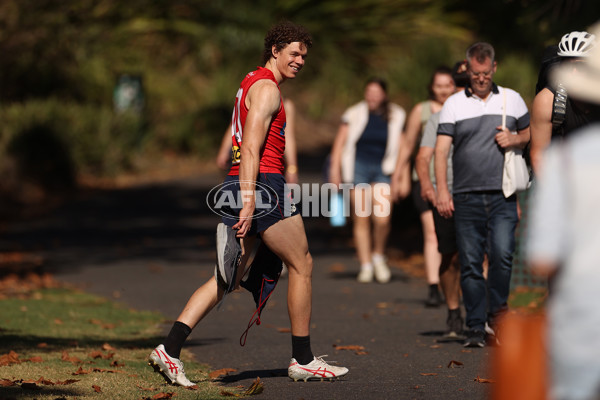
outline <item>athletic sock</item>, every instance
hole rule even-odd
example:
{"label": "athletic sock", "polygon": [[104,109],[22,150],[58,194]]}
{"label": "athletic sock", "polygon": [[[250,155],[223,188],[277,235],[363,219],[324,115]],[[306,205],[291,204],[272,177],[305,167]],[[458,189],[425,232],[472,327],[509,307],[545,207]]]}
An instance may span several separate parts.
{"label": "athletic sock", "polygon": [[292,335],[292,357],[301,365],[305,365],[313,361],[314,357],[311,350],[310,341],[310,335],[301,337],[295,336]]}
{"label": "athletic sock", "polygon": [[179,359],[181,351],[183,344],[193,329],[180,321],[176,321],[171,329],[164,342],[165,350],[169,356]]}
{"label": "athletic sock", "polygon": [[361,270],[369,270],[369,271],[373,270],[373,264],[370,262],[366,263],[361,264]]}

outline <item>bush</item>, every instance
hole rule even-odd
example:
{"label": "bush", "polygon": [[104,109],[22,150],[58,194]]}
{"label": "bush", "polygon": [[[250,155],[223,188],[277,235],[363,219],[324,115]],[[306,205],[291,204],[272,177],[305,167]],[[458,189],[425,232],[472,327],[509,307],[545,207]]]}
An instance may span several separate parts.
{"label": "bush", "polygon": [[0,109],[0,157],[14,160],[24,178],[35,181],[46,186],[44,182],[64,180],[64,185],[69,185],[69,180],[73,181],[78,174],[87,173],[103,176],[115,174],[130,167],[132,155],[140,149],[144,134],[143,117],[132,113],[115,114],[109,107],[86,104],[66,103],[56,99],[48,99],[9,104]]}

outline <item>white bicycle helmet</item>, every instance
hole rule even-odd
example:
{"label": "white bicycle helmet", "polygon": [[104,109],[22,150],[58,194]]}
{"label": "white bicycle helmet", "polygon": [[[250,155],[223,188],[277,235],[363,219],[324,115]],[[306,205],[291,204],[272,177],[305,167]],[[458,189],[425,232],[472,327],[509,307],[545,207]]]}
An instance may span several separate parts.
{"label": "white bicycle helmet", "polygon": [[590,50],[595,46],[595,35],[586,32],[574,31],[564,35],[561,39],[558,46],[559,48],[557,54],[562,57],[587,57]]}

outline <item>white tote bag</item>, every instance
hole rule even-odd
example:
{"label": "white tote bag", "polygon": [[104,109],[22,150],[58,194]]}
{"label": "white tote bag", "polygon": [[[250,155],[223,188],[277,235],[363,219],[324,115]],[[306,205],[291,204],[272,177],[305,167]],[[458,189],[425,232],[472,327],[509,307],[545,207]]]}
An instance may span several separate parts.
{"label": "white tote bag", "polygon": [[[526,190],[530,185],[530,176],[528,167],[524,158],[523,157],[522,149],[514,147],[505,149],[505,154],[503,172],[502,185],[503,195],[507,198],[516,192]],[[506,94],[503,89],[503,105],[502,126],[503,130],[506,126]],[[512,132],[513,134],[517,134],[516,132]]]}

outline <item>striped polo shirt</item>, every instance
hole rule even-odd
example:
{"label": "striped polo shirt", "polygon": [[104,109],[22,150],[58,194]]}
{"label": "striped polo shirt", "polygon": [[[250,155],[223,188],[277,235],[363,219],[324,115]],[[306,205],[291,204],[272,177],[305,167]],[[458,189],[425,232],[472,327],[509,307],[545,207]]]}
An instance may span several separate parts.
{"label": "striped polo shirt", "polygon": [[527,106],[522,98],[516,91],[493,84],[492,91],[485,101],[472,93],[470,88],[455,94],[446,100],[440,113],[440,121],[437,132],[438,135],[447,135],[453,137],[454,152],[452,160],[454,177],[453,193],[496,190],[502,190],[502,181],[504,157],[504,150],[495,142],[495,135],[500,131],[496,128],[502,124],[503,102],[503,93],[506,93],[506,125],[509,130],[514,132],[527,128],[530,122]]}

